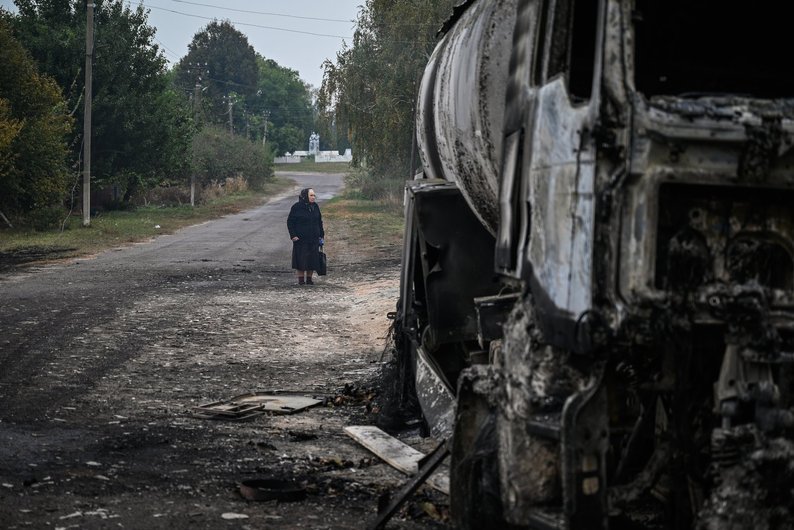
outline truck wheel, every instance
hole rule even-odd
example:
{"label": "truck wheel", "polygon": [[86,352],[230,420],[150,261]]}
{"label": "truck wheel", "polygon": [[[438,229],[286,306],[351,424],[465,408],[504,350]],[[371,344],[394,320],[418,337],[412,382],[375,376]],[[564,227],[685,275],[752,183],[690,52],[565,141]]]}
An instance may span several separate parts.
{"label": "truck wheel", "polygon": [[458,400],[450,467],[450,508],[453,528],[460,529],[509,528],[504,520],[501,499],[497,452],[496,411],[489,403],[488,394],[493,385],[493,377],[489,366],[479,365],[464,370],[459,380]]}
{"label": "truck wheel", "polygon": [[[389,432],[399,431],[405,429],[408,423],[414,420],[423,418],[416,391],[415,376],[416,352],[409,337],[404,334],[401,321],[395,320],[390,333],[393,346],[391,359],[382,367],[381,380],[382,394],[380,398],[381,405],[376,422],[378,426]],[[400,311],[400,301],[397,306],[397,315]]]}

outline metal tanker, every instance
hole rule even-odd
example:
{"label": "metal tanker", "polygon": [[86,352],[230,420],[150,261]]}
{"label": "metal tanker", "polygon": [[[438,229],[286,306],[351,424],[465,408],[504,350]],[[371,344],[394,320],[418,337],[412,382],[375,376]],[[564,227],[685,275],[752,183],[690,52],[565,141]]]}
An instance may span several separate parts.
{"label": "metal tanker", "polygon": [[788,22],[774,3],[752,9],[743,3],[630,0],[500,0],[463,2],[456,10],[425,70],[420,89],[416,125],[423,169],[406,187],[406,225],[400,299],[395,316],[395,335],[404,381],[413,387],[432,435],[451,446],[451,510],[456,528],[759,528],[792,528],[794,472],[794,369],[794,78],[778,57],[787,48]]}

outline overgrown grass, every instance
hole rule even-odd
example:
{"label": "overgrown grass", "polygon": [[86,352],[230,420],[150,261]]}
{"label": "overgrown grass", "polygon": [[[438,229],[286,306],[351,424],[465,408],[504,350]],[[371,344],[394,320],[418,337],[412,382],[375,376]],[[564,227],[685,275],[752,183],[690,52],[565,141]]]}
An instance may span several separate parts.
{"label": "overgrown grass", "polygon": [[27,248],[43,251],[50,249],[61,257],[71,257],[89,254],[117,246],[145,240],[158,235],[170,233],[184,227],[245,210],[259,205],[268,197],[272,196],[293,185],[291,180],[279,178],[265,184],[263,192],[248,191],[224,195],[206,203],[195,207],[187,205],[167,207],[147,206],[130,211],[114,211],[104,212],[92,218],[89,227],[82,227],[82,216],[71,216],[66,222],[63,230],[57,229],[42,231],[15,229],[0,229],[0,253],[25,252]]}
{"label": "overgrown grass", "polygon": [[360,242],[381,247],[386,246],[397,248],[401,248],[404,229],[404,221],[402,209],[386,203],[363,198],[357,193],[347,193],[329,200],[323,204],[323,217],[333,221],[335,220],[344,219],[351,236]]}
{"label": "overgrown grass", "polygon": [[348,173],[351,169],[350,163],[344,162],[339,162],[317,163],[310,161],[301,161],[303,162],[288,164],[274,164],[274,171],[279,172],[300,172],[323,173]]}

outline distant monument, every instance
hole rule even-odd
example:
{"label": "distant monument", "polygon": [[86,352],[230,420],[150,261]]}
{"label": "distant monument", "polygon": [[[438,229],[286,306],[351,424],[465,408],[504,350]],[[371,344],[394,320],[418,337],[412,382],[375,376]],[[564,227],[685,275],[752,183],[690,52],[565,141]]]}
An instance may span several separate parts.
{"label": "distant monument", "polygon": [[319,152],[320,142],[320,138],[318,133],[312,132],[309,138],[309,149],[308,151],[309,155],[317,155]]}

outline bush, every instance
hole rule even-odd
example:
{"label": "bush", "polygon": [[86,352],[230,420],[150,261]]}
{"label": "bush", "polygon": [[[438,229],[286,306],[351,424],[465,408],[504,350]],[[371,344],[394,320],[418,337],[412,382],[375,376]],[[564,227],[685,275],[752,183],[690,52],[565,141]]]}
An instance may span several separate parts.
{"label": "bush", "polygon": [[224,184],[223,183],[223,188],[226,194],[241,193],[249,190],[248,182],[242,177],[237,177],[235,178],[227,178]]}
{"label": "bush", "polygon": [[380,201],[387,205],[401,206],[403,202],[405,184],[406,180],[397,178],[379,176],[374,174],[369,168],[356,168],[349,173],[346,178],[346,184],[349,190],[353,193],[359,194],[362,198]]}
{"label": "bush", "polygon": [[189,187],[181,186],[167,186],[163,187],[157,187],[149,190],[138,198],[136,202],[141,205],[147,206],[150,205],[165,207],[172,206],[177,206],[185,204],[190,204],[190,191]]}
{"label": "bush", "polygon": [[26,217],[25,224],[31,227],[35,230],[41,231],[60,226],[69,213],[65,208],[57,206],[49,206],[32,210]]}
{"label": "bush", "polygon": [[273,179],[272,155],[269,149],[256,142],[252,142],[245,138],[229,134],[225,129],[212,126],[207,126],[195,136],[193,144],[193,170],[199,177],[202,186],[207,186],[213,181],[220,181],[224,182],[228,179],[243,178],[252,189],[261,190],[265,183]]}
{"label": "bush", "polygon": [[71,130],[72,121],[59,87],[54,80],[38,72],[38,66],[29,53],[12,35],[5,19],[0,18],[0,209],[8,215],[17,215],[40,226],[48,224],[55,211],[49,205],[58,204],[68,196],[70,177],[67,161],[68,151],[65,139]]}
{"label": "bush", "polygon": [[213,182],[201,190],[201,201],[206,202],[214,200],[230,194],[239,193],[249,190],[248,182],[243,177],[239,176],[235,178],[228,178],[223,182]]}
{"label": "bush", "polygon": [[133,211],[136,209],[136,205],[134,203],[125,201],[123,200],[117,199],[109,202],[104,205],[104,209],[108,211]]}

